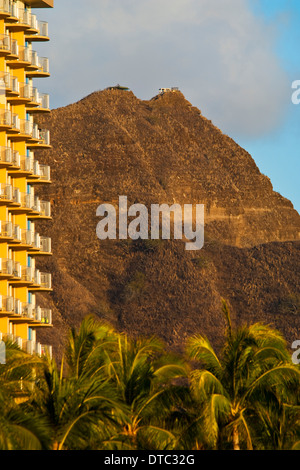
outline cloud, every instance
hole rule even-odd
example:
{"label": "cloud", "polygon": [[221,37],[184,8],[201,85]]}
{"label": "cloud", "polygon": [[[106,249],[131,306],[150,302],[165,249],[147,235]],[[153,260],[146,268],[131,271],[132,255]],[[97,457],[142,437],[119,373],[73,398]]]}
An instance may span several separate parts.
{"label": "cloud", "polygon": [[280,63],[274,52],[276,37],[276,27],[265,24],[250,10],[248,0],[157,0],[85,0],[84,4],[78,0],[66,0],[59,3],[49,16],[53,44],[49,47],[53,77],[50,83],[50,91],[55,98],[54,106],[65,105],[99,89],[118,83],[129,86],[140,99],[149,99],[156,94],[159,88],[165,86],[179,86],[186,98],[201,109],[203,113],[224,131],[232,135],[244,137],[257,137],[275,129],[279,125],[290,102],[290,84]]}

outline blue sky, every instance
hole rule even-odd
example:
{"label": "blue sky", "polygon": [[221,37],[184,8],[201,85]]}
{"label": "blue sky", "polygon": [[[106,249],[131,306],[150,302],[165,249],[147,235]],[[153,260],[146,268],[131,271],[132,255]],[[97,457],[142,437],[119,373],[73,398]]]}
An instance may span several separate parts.
{"label": "blue sky", "polygon": [[292,82],[300,79],[300,0],[163,0],[76,0],[55,0],[54,10],[36,10],[40,19],[48,20],[52,42],[36,46],[40,54],[50,57],[52,75],[50,79],[40,81],[38,85],[42,92],[50,92],[52,108],[61,107],[76,101],[93,92],[118,83],[128,86],[139,99],[150,99],[156,95],[160,87],[178,86],[189,101],[196,106],[224,132],[233,138],[251,154],[262,172],[270,177],[275,190],[292,201],[296,210],[300,211],[299,171],[300,152],[299,147],[300,107],[291,103]]}
{"label": "blue sky", "polygon": [[[258,139],[238,139],[240,144],[246,148],[255,160],[262,172],[270,177],[275,190],[292,201],[296,209],[300,212],[300,186],[299,182],[300,168],[300,105],[296,106],[291,102],[283,120],[282,125]],[[274,44],[275,51],[287,73],[288,84],[300,79],[300,0],[260,0],[249,2],[258,18],[262,18],[265,22],[276,24],[279,33]]]}

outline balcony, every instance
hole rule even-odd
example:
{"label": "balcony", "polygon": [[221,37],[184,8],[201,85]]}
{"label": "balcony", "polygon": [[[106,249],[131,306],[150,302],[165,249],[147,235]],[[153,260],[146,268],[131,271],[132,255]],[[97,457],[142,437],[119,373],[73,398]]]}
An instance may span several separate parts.
{"label": "balcony", "polygon": [[15,44],[11,49],[12,57],[8,57],[8,64],[10,68],[26,68],[31,66],[31,51],[28,46],[21,46],[17,44]]}
{"label": "balcony", "polygon": [[12,199],[9,209],[10,211],[15,212],[28,213],[32,212],[36,210],[36,205],[35,198],[33,195],[22,192],[21,192],[19,188],[13,188],[13,192]]}
{"label": "balcony", "polygon": [[0,204],[8,204],[13,202],[13,188],[11,185],[2,183],[0,185]]}
{"label": "balcony", "polygon": [[52,242],[51,238],[47,237],[40,237],[40,241],[39,239],[40,244],[39,249],[40,249],[40,253],[37,254],[46,255],[51,255],[52,253]]}
{"label": "balcony", "polygon": [[50,131],[46,129],[38,129],[38,135],[34,135],[35,140],[36,139],[38,138],[39,142],[28,142],[28,148],[36,149],[40,148],[43,149],[47,149],[51,148],[50,139]]}
{"label": "balcony", "polygon": [[9,173],[15,173],[15,170],[20,169],[21,162],[21,158],[18,151],[14,151],[11,147],[0,147],[0,168],[3,167],[7,167]]}
{"label": "balcony", "polygon": [[14,298],[10,296],[6,296],[0,295],[0,314],[13,315],[14,313],[15,305]]}
{"label": "balcony", "polygon": [[44,182],[51,182],[51,171],[50,166],[41,164],[39,166],[39,176],[43,183]]}
{"label": "balcony", "polygon": [[31,88],[29,84],[23,83],[19,83],[18,81],[17,87],[15,84],[15,90],[10,94],[12,95],[7,97],[7,101],[14,105],[19,104],[25,104],[30,103],[31,99]]}
{"label": "balcony", "polygon": [[40,306],[34,306],[33,304],[29,303],[22,303],[22,316],[40,324],[41,325],[34,325],[35,327],[40,326],[52,326],[52,310],[50,309],[41,308]]}
{"label": "balcony", "polygon": [[21,242],[23,246],[30,247],[34,245],[35,241],[35,232],[34,232],[31,230],[21,229]]}
{"label": "balcony", "polygon": [[23,303],[22,307],[23,313],[22,311],[22,316],[28,319],[33,320],[35,319],[35,307],[30,303]]}
{"label": "balcony", "polygon": [[12,175],[27,176],[32,174],[33,168],[33,157],[21,156],[20,155],[18,151],[12,151],[12,166],[8,168],[8,174]]}
{"label": "balcony", "polygon": [[14,264],[13,260],[10,259],[0,258],[0,279],[8,279],[12,277],[13,277],[14,269]]}
{"label": "balcony", "polygon": [[10,0],[0,0],[0,18],[6,18],[10,16],[11,15],[10,10],[11,12],[10,5]]}
{"label": "balcony", "polygon": [[[23,340],[24,347],[23,345],[23,349],[29,354],[32,355],[36,354],[42,357],[48,355],[51,359],[53,354],[52,350],[52,346],[50,345],[43,345],[38,342],[27,340],[24,345],[24,342]],[[25,347],[26,344],[26,349]]]}
{"label": "balcony", "polygon": [[26,70],[26,75],[33,78],[36,77],[36,78],[43,77],[49,77],[50,75],[49,59],[45,57],[38,57],[35,51],[31,51],[31,58],[30,65],[27,65]]}
{"label": "balcony", "polygon": [[39,212],[38,209],[34,195],[25,193],[21,192],[23,193],[20,193],[20,202],[22,210],[25,210],[30,212],[33,211]]}
{"label": "balcony", "polygon": [[20,280],[22,277],[22,267],[20,263],[15,261],[13,261],[13,278],[17,280]]}
{"label": "balcony", "polygon": [[31,267],[26,267],[22,266],[21,269],[21,280],[26,283],[33,284],[35,283],[35,269]]}
{"label": "balcony", "polygon": [[2,87],[3,89],[4,87],[7,94],[8,101],[10,97],[14,97],[19,95],[20,91],[19,84],[17,77],[12,76],[9,72],[0,72],[0,80],[2,83]]}
{"label": "balcony", "polygon": [[14,32],[21,31],[26,31],[30,29],[31,25],[31,13],[27,10],[13,3],[11,3],[11,18],[7,18],[9,19],[7,20],[11,22],[7,26],[9,30]]}
{"label": "balcony", "polygon": [[38,21],[36,15],[31,14],[31,27],[30,29],[26,31],[26,40],[31,42],[36,41],[44,42],[45,41],[49,41],[48,24],[47,22],[43,21]]}
{"label": "balcony", "polygon": [[8,130],[8,134],[11,141],[21,141],[25,140],[28,143],[37,145],[40,140],[40,136],[39,132],[38,125],[26,119],[20,119],[18,115],[14,114],[12,116],[12,122],[11,129]]}
{"label": "balcony", "polygon": [[44,184],[47,183],[51,183],[51,173],[50,166],[41,164],[36,160],[34,160],[34,162],[32,176],[28,178],[28,182],[31,183],[40,183]]}
{"label": "balcony", "polygon": [[11,52],[11,39],[9,35],[5,34],[0,34],[0,57],[3,57],[8,56]]}
{"label": "balcony", "polygon": [[15,344],[22,350],[28,354],[32,355],[36,354],[42,357],[48,354],[51,359],[53,353],[51,345],[44,345],[38,342],[31,340],[25,340],[18,336],[9,333],[5,334],[1,334],[0,339],[6,342],[10,342]]}
{"label": "balcony", "polygon": [[13,152],[11,148],[9,147],[0,147],[0,167],[8,167],[13,165]]}
{"label": "balcony", "polygon": [[43,273],[36,269],[34,272],[34,280],[33,284],[35,284],[29,289],[31,290],[48,291],[52,291],[52,275],[49,273]]}
{"label": "balcony", "polygon": [[32,137],[33,133],[33,124],[31,121],[24,119],[19,119],[19,125],[20,133],[20,137],[26,137],[24,138]]}
{"label": "balcony", "polygon": [[51,217],[51,203],[48,201],[40,201],[40,213],[39,218],[48,219],[52,218]]}
{"label": "balcony", "polygon": [[2,340],[5,342],[10,342],[16,344],[21,350],[23,347],[24,341],[21,337],[8,333],[2,335]]}
{"label": "balcony", "polygon": [[0,130],[9,130],[11,129],[13,125],[12,120],[12,113],[10,110],[2,108],[1,110],[0,108]]}
{"label": "balcony", "polygon": [[20,207],[21,205],[21,193],[19,189],[20,188],[13,188],[13,198],[12,202],[14,207]]}
{"label": "balcony", "polygon": [[19,243],[22,241],[21,232],[19,225],[15,225],[10,221],[0,221],[0,239],[8,241],[10,243]]}
{"label": "balcony", "polygon": [[8,221],[4,221],[0,220],[0,236],[1,240],[9,240],[14,238],[13,231],[13,226],[12,222]]}
{"label": "balcony", "polygon": [[[11,47],[10,54],[5,58],[10,61],[13,60],[17,60],[19,56],[19,48],[17,40],[15,39],[10,38],[11,42]],[[11,65],[11,62],[10,63]]]}
{"label": "balcony", "polygon": [[53,310],[49,309],[42,308],[38,306],[35,310],[35,321],[36,321],[44,325],[52,325],[52,311]]}
{"label": "balcony", "polygon": [[43,113],[50,112],[50,101],[49,94],[39,94],[37,88],[33,88],[31,94],[31,100],[32,101],[27,104],[27,108],[30,113]]}

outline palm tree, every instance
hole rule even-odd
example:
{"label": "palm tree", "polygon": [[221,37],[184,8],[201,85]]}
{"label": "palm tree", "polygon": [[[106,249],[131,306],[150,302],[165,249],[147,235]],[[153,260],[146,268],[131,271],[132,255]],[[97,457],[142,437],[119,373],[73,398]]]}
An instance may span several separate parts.
{"label": "palm tree", "polygon": [[116,387],[119,398],[126,406],[126,419],[119,425],[123,428],[118,437],[125,448],[138,449],[171,449],[176,445],[177,437],[167,426],[167,419],[172,411],[174,395],[174,380],[187,376],[187,367],[183,360],[173,355],[166,354],[163,343],[155,338],[135,339],[129,339],[127,335],[119,334],[116,350],[107,354],[106,373],[110,380]]}
{"label": "palm tree", "polygon": [[29,406],[38,411],[41,416],[46,416],[51,433],[51,437],[53,449],[59,450],[66,449],[88,449],[92,444],[99,446],[109,439],[116,420],[122,413],[122,405],[118,401],[115,391],[102,372],[103,343],[107,345],[106,336],[113,333],[89,317],[83,321],[78,333],[72,329],[70,333],[69,341],[66,347],[66,368],[63,360],[59,370],[56,362],[48,357],[44,359],[44,370]]}
{"label": "palm tree", "polygon": [[206,447],[211,448],[218,448],[225,445],[226,439],[229,439],[234,450],[239,450],[241,445],[249,449],[253,449],[255,438],[255,420],[262,420],[262,414],[257,407],[267,403],[271,395],[276,398],[278,403],[289,403],[292,384],[299,383],[300,373],[299,368],[293,365],[283,337],[279,332],[266,325],[258,323],[233,329],[231,324],[230,313],[225,301],[223,301],[223,311],[227,320],[227,331],[224,345],[220,355],[216,353],[206,337],[199,335],[192,337],[188,342],[187,351],[190,358],[199,362],[202,366],[192,372],[190,378],[192,393],[201,408],[201,421],[207,432]]}
{"label": "palm tree", "polygon": [[8,341],[5,342],[7,360],[5,365],[0,365],[0,450],[35,450],[48,449],[48,427],[43,417],[37,416],[35,412],[28,413],[26,404],[30,397],[33,389],[37,371],[41,365],[41,359],[36,356],[31,356],[19,349],[15,343]]}

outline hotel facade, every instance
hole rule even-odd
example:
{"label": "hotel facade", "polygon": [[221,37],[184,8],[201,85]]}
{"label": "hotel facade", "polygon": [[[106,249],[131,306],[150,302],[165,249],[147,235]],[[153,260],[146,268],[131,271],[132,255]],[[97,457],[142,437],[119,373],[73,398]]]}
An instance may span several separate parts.
{"label": "hotel facade", "polygon": [[47,350],[52,354],[51,347],[38,343],[36,333],[38,328],[52,328],[52,311],[45,305],[39,305],[36,299],[37,292],[52,292],[52,281],[50,273],[42,272],[36,268],[36,257],[51,255],[51,240],[36,231],[37,221],[51,219],[50,201],[41,200],[36,191],[39,185],[51,183],[49,166],[38,160],[38,149],[51,149],[49,131],[39,127],[36,120],[39,113],[50,113],[49,95],[39,93],[38,80],[49,76],[49,60],[45,57],[40,57],[35,49],[39,42],[49,41],[48,24],[39,17],[44,8],[53,8],[53,0],[28,0],[24,1],[0,0],[0,340],[11,340],[28,353],[43,355]]}

